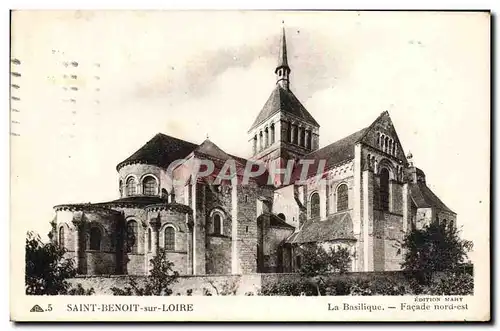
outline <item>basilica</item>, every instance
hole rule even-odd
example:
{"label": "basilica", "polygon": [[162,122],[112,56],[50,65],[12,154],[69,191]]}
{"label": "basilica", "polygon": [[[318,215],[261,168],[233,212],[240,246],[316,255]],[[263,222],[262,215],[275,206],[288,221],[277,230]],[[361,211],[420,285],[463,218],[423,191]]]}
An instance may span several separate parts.
{"label": "basilica", "polygon": [[[316,243],[325,247],[345,247],[351,252],[351,271],[375,271],[398,270],[402,261],[397,244],[408,231],[432,222],[455,221],[457,216],[427,187],[425,173],[414,165],[411,154],[406,155],[387,110],[383,112],[364,128],[319,149],[320,125],[292,92],[285,34],[283,29],[278,61],[275,71],[276,85],[253,123],[249,123],[248,140],[254,153],[244,157],[229,154],[208,139],[199,144],[159,133],[134,153],[117,165],[119,198],[106,202],[56,205],[56,216],[52,224],[52,240],[66,250],[68,256],[74,260],[80,275],[112,275],[116,274],[147,275],[151,267],[150,260],[162,249],[181,275],[272,273],[296,272],[303,262],[301,251],[304,244]],[[243,185],[238,170],[232,178],[217,182],[210,176],[195,176],[188,170],[208,159],[218,173],[230,159],[242,170],[251,161],[267,165],[266,173],[249,178]]]}

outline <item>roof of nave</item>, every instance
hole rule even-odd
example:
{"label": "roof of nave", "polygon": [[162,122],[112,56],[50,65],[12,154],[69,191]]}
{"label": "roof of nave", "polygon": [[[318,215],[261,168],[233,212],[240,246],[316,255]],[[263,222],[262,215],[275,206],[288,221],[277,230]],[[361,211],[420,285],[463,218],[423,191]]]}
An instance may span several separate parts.
{"label": "roof of nave", "polygon": [[[325,160],[325,170],[330,168],[336,165],[352,159],[354,158],[354,148],[357,142],[361,140],[369,128],[365,128],[354,133],[335,142],[306,155],[301,159],[314,160],[315,162],[310,165],[308,169],[308,177],[317,174],[317,169],[320,160]],[[302,169],[299,165],[294,172],[293,178],[297,178],[300,176]]]}
{"label": "roof of nave", "polygon": [[288,113],[313,125],[319,127],[319,125],[310,113],[306,109],[291,91],[283,88],[279,85],[276,86],[252,125],[249,130],[251,130],[275,114],[281,111],[287,113]]}
{"label": "roof of nave", "polygon": [[349,212],[344,212],[331,215],[325,220],[321,221],[315,218],[307,221],[305,223],[299,231],[291,235],[286,241],[287,243],[298,244],[312,242],[323,242],[337,240],[355,240],[353,233],[353,226],[351,217]]}
{"label": "roof of nave", "polygon": [[143,163],[155,165],[162,167],[167,167],[172,161],[183,158],[193,151],[198,145],[190,142],[160,133],[158,133],[149,141],[132,155],[117,165],[117,170],[128,164],[139,163]]}
{"label": "roof of nave", "polygon": [[445,205],[432,191],[425,183],[421,182],[411,183],[410,186],[411,197],[417,208],[429,208],[433,207],[441,210],[455,214],[452,210]]}

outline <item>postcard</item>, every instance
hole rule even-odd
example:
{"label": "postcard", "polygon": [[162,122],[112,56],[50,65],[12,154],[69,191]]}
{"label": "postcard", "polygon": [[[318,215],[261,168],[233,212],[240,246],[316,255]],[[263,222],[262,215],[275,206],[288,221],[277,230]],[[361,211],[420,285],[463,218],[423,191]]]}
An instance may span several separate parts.
{"label": "postcard", "polygon": [[486,11],[139,11],[44,11],[14,10],[11,16],[10,109],[11,180],[10,259],[11,288],[10,299],[12,321],[486,321],[490,320],[490,13]]}

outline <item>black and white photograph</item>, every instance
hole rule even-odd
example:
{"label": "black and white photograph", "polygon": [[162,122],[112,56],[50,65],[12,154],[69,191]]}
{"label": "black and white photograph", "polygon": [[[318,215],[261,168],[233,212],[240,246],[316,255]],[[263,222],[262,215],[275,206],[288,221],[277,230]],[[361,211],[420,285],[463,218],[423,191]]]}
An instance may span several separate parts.
{"label": "black and white photograph", "polygon": [[[302,300],[322,300],[323,317],[350,321],[358,311],[364,320],[386,319],[391,313],[399,320],[489,320],[490,156],[490,13],[459,11],[198,11],[14,10],[11,15],[10,82],[11,203],[11,247],[13,291],[29,302],[18,317],[64,316],[66,320],[117,313],[169,320],[175,314],[196,314],[218,296],[237,296],[272,311],[271,296],[292,303]],[[130,296],[163,300],[148,307]],[[278,310],[265,318],[280,320],[286,316]],[[223,319],[232,320],[230,311]]]}

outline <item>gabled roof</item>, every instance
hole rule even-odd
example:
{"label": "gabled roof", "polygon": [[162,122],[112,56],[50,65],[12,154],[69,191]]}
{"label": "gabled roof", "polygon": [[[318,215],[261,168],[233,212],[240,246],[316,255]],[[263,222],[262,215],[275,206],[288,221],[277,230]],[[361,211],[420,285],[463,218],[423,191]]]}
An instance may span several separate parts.
{"label": "gabled roof", "polygon": [[349,212],[344,212],[331,215],[325,220],[321,221],[317,219],[311,219],[306,222],[299,231],[291,235],[286,241],[287,243],[298,244],[312,242],[323,242],[337,240],[356,240],[353,234],[353,226],[351,217]]}
{"label": "gabled roof", "polygon": [[431,190],[426,184],[422,182],[416,183],[410,183],[410,191],[412,199],[415,204],[417,208],[431,208],[431,207],[439,209],[446,212],[455,213],[444,204]]}
{"label": "gabled roof", "polygon": [[143,163],[155,165],[166,168],[172,161],[183,158],[195,149],[198,145],[192,143],[187,141],[176,138],[160,133],[158,133],[149,141],[132,155],[117,165],[117,170],[128,164],[139,163]]}
{"label": "gabled roof", "polygon": [[[307,177],[309,177],[316,174],[320,159],[321,160],[325,160],[325,171],[335,165],[345,162],[354,158],[354,147],[364,135],[368,128],[365,128],[356,132],[333,143],[313,152],[306,155],[301,159],[314,160],[315,162],[310,165],[308,169],[308,173]],[[298,179],[303,168],[299,165],[294,171],[293,178]]]}
{"label": "gabled roof", "polygon": [[230,155],[225,152],[211,141],[207,138],[203,143],[198,146],[193,152],[196,154],[201,154],[213,157],[220,160],[225,161],[232,158]]}
{"label": "gabled roof", "polygon": [[305,108],[297,98],[290,90],[283,88],[277,84],[267,101],[249,130],[251,130],[272,116],[281,111],[292,115],[312,125],[319,127],[319,125],[309,112]]}

